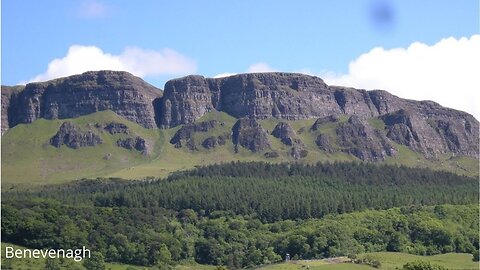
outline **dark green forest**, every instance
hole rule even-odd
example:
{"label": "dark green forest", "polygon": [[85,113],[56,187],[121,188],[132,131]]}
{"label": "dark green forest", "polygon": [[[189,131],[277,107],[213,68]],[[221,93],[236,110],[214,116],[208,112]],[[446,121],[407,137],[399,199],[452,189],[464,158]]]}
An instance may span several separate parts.
{"label": "dark green forest", "polygon": [[306,165],[296,164],[233,163],[221,165],[213,165],[175,174],[165,179],[153,179],[142,181],[129,181],[117,179],[80,180],[73,183],[46,187],[29,191],[2,192],[2,241],[34,248],[73,248],[85,246],[102,253],[107,260],[139,265],[172,265],[185,260],[192,260],[206,264],[226,265],[233,269],[280,261],[288,252],[294,258],[311,259],[378,251],[397,251],[426,255],[450,252],[478,253],[478,183],[476,179],[443,172],[383,165],[344,163]]}

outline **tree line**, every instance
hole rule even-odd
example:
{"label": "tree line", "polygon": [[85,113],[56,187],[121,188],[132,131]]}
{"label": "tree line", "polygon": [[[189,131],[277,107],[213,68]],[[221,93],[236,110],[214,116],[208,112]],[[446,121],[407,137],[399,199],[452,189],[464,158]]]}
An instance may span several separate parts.
{"label": "tree line", "polygon": [[2,192],[2,241],[34,248],[77,248],[85,246],[100,254],[105,260],[145,266],[160,265],[172,265],[189,259],[205,264],[226,265],[230,270],[281,261],[288,252],[293,259],[312,259],[379,251],[397,251],[426,255],[450,252],[478,253],[478,182],[474,179],[443,172],[390,166],[348,163],[318,164],[314,165],[251,163],[232,163],[221,165],[213,165],[175,174],[165,179],[152,179],[140,182],[117,179],[104,179],[86,180],[28,191]]}
{"label": "tree line", "polygon": [[[467,204],[478,202],[478,184],[475,179],[444,172],[393,166],[350,163],[341,163],[308,165],[296,164],[271,164],[259,162],[241,163],[236,162],[228,164],[213,165],[175,174],[167,178],[147,181],[97,180],[87,180],[65,185],[49,187],[36,192],[34,196],[55,199],[68,204],[79,204],[102,207],[122,207],[149,208],[160,207],[177,211],[184,209],[192,209],[196,212],[208,214],[215,211],[230,211],[239,215],[252,215],[264,222],[273,222],[288,219],[298,219],[319,218],[332,213],[345,213],[370,209],[385,209],[407,205]],[[9,194],[9,196],[28,197],[30,193]]]}

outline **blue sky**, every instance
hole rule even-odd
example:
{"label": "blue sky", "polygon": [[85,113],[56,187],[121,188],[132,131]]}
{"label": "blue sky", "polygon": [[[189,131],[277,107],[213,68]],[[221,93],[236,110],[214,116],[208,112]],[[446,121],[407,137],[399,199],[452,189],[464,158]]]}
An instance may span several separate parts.
{"label": "blue sky", "polygon": [[[375,48],[381,48],[387,52],[396,48],[404,49],[408,54],[410,45],[417,43],[433,48],[444,39],[453,37],[452,54],[473,42],[473,37],[479,34],[479,0],[447,1],[437,0],[409,1],[356,0],[342,1],[303,0],[297,1],[250,0],[238,1],[173,1],[145,0],[139,1],[77,0],[3,0],[1,24],[2,46],[1,74],[2,84],[11,85],[38,79],[48,79],[85,69],[99,67],[96,59],[108,67],[128,70],[162,89],[166,80],[192,73],[211,77],[224,73],[240,73],[250,71],[277,71],[302,72],[329,78],[331,82],[346,82],[354,86],[379,88],[390,85],[359,82],[358,75],[353,74],[350,65]],[[436,99],[436,92],[417,97],[404,91],[392,92],[412,98]]]}

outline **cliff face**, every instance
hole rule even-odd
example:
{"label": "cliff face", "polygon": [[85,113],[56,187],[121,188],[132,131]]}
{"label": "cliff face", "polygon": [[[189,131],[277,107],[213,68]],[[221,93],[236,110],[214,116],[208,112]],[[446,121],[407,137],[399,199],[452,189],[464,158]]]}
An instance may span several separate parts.
{"label": "cliff face", "polygon": [[336,86],[328,86],[320,78],[301,74],[285,73],[259,73],[255,74],[243,74],[215,79],[198,76],[190,76],[169,81],[165,86],[164,95],[158,105],[158,124],[162,129],[193,122],[211,110],[223,111],[237,118],[248,117],[257,119],[276,118],[291,120],[333,117],[345,115],[363,118],[379,117],[386,125],[388,139],[406,146],[431,158],[446,153],[478,157],[479,123],[474,117],[466,113],[443,107],[431,101],[416,101],[403,99],[381,90],[368,91]]}
{"label": "cliff face", "polygon": [[22,123],[30,123],[39,118],[52,119],[58,119],[73,118],[99,111],[110,110],[127,119],[148,128],[156,128],[153,101],[161,96],[161,91],[145,82],[141,79],[126,72],[105,71],[87,72],[82,74],[44,82],[27,84],[22,91],[12,91],[6,87],[2,87],[2,133],[9,127]]}
{"label": "cliff face", "polygon": [[[7,87],[2,87],[2,133],[9,127],[22,123],[30,123],[38,118],[55,119],[72,118],[102,110],[111,110],[123,117],[147,128],[169,128],[184,124],[191,124],[207,113],[215,110],[225,112],[237,118],[259,119],[274,118],[291,120],[319,118],[318,127],[325,121],[333,121],[343,115],[359,117],[357,122],[364,123],[373,117],[384,122],[386,138],[376,132],[380,148],[371,157],[381,159],[392,154],[387,151],[393,142],[403,145],[430,158],[446,153],[478,157],[479,147],[479,123],[474,117],[466,113],[446,108],[429,101],[413,101],[400,98],[380,90],[368,91],[336,86],[328,86],[320,78],[301,74],[285,73],[270,73],[242,74],[218,79],[190,76],[172,80],[166,83],[162,98],[160,90],[125,72],[98,71],[40,83],[27,84],[24,89]],[[344,140],[351,142],[356,141],[359,133],[353,130],[356,126],[352,124],[352,128],[338,134],[354,134]],[[327,145],[329,138],[319,135],[319,147]],[[363,152],[365,147],[356,152],[368,155]],[[238,140],[240,145],[243,140]]]}
{"label": "cliff face", "polygon": [[15,118],[14,114],[13,106],[9,106],[12,104],[16,104],[19,95],[23,90],[25,86],[16,86],[12,87],[8,86],[2,86],[1,89],[1,133],[3,134],[10,126],[14,126],[16,124],[11,123],[10,120]]}

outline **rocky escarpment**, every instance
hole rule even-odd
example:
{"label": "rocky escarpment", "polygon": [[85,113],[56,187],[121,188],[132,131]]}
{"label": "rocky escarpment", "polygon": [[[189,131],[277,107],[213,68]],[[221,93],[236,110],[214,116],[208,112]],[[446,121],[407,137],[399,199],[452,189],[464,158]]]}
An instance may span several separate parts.
{"label": "rocky escarpment", "polygon": [[[360,119],[377,118],[385,122],[387,140],[404,145],[428,158],[436,158],[444,154],[464,155],[478,158],[479,146],[479,123],[474,117],[466,113],[443,107],[431,101],[417,101],[402,99],[381,90],[368,91],[336,86],[329,86],[320,78],[301,74],[287,73],[263,73],[243,74],[222,78],[205,78],[201,76],[189,76],[168,81],[162,98],[160,90],[125,72],[98,71],[40,83],[33,83],[17,88],[2,87],[2,132],[20,123],[29,123],[39,118],[54,119],[71,118],[103,110],[110,110],[127,119],[148,128],[158,127],[169,128],[192,123],[207,113],[213,111],[223,111],[234,117],[257,119],[274,118],[290,120],[320,118],[319,123],[311,128],[333,121],[342,116],[356,116]],[[319,137],[317,143],[326,149],[328,137]],[[205,142],[206,148],[216,145],[212,138]]]}
{"label": "rocky escarpment", "polygon": [[235,151],[238,152],[239,150],[239,146],[246,148],[253,152],[259,152],[271,148],[271,146],[268,138],[268,134],[255,119],[251,118],[242,118],[237,121],[232,128],[232,132],[233,142],[235,146]]}
{"label": "rocky escarpment", "polygon": [[23,90],[25,86],[16,86],[12,87],[8,86],[2,86],[1,89],[1,134],[3,134],[10,126],[14,126],[13,120],[15,117],[15,111],[11,109],[11,104],[16,104],[19,95]]}
{"label": "rocky escarpment", "polygon": [[86,131],[82,131],[79,127],[70,122],[64,122],[60,127],[58,131],[50,140],[50,144],[58,148],[64,145],[70,148],[77,149],[81,147],[92,146],[103,143],[103,142],[99,135],[90,130]]}
{"label": "rocky escarpment", "polygon": [[370,117],[379,115],[379,110],[375,102],[381,106],[383,92],[368,92],[364,90],[358,90],[347,88],[328,86],[320,78],[301,74],[287,73],[255,73],[253,74],[243,74],[222,78],[213,79],[200,76],[190,76],[169,81],[165,86],[164,97],[160,103],[160,111],[159,126],[164,127],[170,127],[195,121],[204,114],[213,110],[223,111],[238,118],[247,117],[262,119],[273,117],[283,119],[293,120],[315,118],[344,114],[353,114]]}
{"label": "rocky escarpment", "polygon": [[445,116],[445,112],[440,110],[427,110],[432,114],[437,114],[436,117],[425,118],[420,115],[409,110],[400,110],[386,114],[380,117],[387,126],[387,137],[400,144],[407,146],[414,151],[423,153],[427,157],[434,157],[448,152],[452,152],[459,155],[472,156],[477,156],[479,151],[478,144],[478,123],[475,119],[467,117],[462,117],[462,113],[456,112],[457,116],[449,114]]}
{"label": "rocky escarpment", "polygon": [[99,71],[97,72],[87,72],[82,74],[40,83],[28,83],[23,90],[12,94],[2,86],[2,108],[2,133],[9,127],[22,123],[30,123],[39,118],[52,119],[61,119],[72,118],[104,110],[110,110],[127,119],[148,128],[156,128],[153,102],[161,96],[161,91],[145,82],[141,79],[126,72],[108,71]]}
{"label": "rocky escarpment", "polygon": [[382,131],[372,128],[368,123],[357,116],[351,116],[347,123],[341,123],[336,130],[338,144],[342,147],[342,151],[355,156],[362,160],[375,161],[384,160],[387,156],[391,156],[395,155],[396,151]]}
{"label": "rocky escarpment", "polygon": [[[208,112],[216,110],[225,112],[237,118],[247,117],[256,119],[275,118],[291,120],[315,118],[322,118],[321,122],[334,122],[337,117],[344,115],[351,116],[355,115],[363,119],[378,117],[385,121],[390,133],[389,139],[408,146],[413,150],[423,153],[427,158],[435,158],[445,153],[478,157],[479,123],[474,117],[466,113],[443,107],[431,101],[417,101],[402,99],[382,90],[367,91],[350,88],[326,85],[320,78],[301,74],[283,73],[260,73],[256,74],[243,74],[222,78],[213,79],[200,76],[189,76],[167,82],[163,97],[158,103],[158,124],[162,129],[193,122]],[[396,124],[385,119],[401,110],[409,111],[412,121],[411,127]],[[415,142],[403,138],[409,133],[417,135],[419,141]]]}

